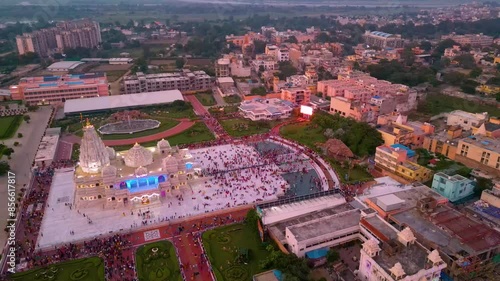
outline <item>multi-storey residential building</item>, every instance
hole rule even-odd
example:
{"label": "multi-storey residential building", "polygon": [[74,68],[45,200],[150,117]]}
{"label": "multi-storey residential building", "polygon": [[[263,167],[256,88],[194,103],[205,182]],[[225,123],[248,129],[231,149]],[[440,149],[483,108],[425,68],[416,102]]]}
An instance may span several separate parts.
{"label": "multi-storey residential building", "polygon": [[99,23],[89,20],[80,20],[76,21],[70,21],[57,23],[56,27],[45,29],[23,34],[16,37],[16,42],[19,54],[22,55],[29,52],[37,53],[41,56],[46,56],[56,52],[62,52],[67,48],[74,48],[78,47],[89,48],[96,48],[102,41]]}
{"label": "multi-storey residential building", "polygon": [[278,69],[278,64],[275,56],[271,55],[263,54],[259,54],[261,55],[256,55],[256,59],[252,60],[251,64],[255,71],[259,71],[261,65],[263,67],[265,71],[269,70],[273,71]]}
{"label": "multi-storey residential building", "polygon": [[375,122],[378,116],[395,112],[407,112],[416,107],[417,92],[408,88],[407,86],[399,84],[393,84],[387,81],[379,80],[364,73],[358,72],[350,72],[346,73],[339,73],[338,80],[327,80],[318,82],[317,91],[323,93],[323,96],[327,96],[331,97],[330,113],[353,118],[359,121],[371,122]]}
{"label": "multi-storey residential building", "polygon": [[455,158],[455,160],[460,162],[469,167],[483,170],[495,176],[500,176],[500,140],[478,135],[474,135],[459,140]]}
{"label": "multi-storey residential building", "polygon": [[203,71],[193,71],[185,70],[181,72],[171,73],[145,74],[139,71],[136,75],[126,76],[123,80],[123,90],[125,94],[129,94],[138,93],[171,90],[177,89],[183,92],[203,91],[211,89],[213,84],[210,76]]}
{"label": "multi-storey residential building", "polygon": [[462,137],[463,129],[459,126],[450,126],[446,131],[424,136],[423,148],[428,150],[429,152],[441,154],[454,161],[456,153],[458,144],[458,140]]}
{"label": "multi-storey residential building", "polygon": [[87,74],[77,74],[58,76],[49,76],[31,77],[21,78],[18,85],[10,86],[11,95],[13,100],[22,100],[31,105],[42,104],[57,104],[65,101],[69,99],[86,98],[104,96],[108,96],[108,82],[105,73],[89,73]]}
{"label": "multi-storey residential building", "polygon": [[426,135],[430,135],[434,133],[434,126],[426,122],[426,123],[410,121],[406,121],[400,114],[395,122],[390,122],[386,124],[377,126],[377,129],[381,134],[386,146],[390,146],[396,144],[401,144],[409,147],[413,149],[422,147],[424,142],[424,138]]}
{"label": "multi-storey residential building", "polygon": [[243,45],[253,41],[255,40],[259,40],[264,41],[267,39],[262,34],[253,32],[248,32],[247,34],[240,36],[235,36],[234,34],[228,35],[226,37],[226,42],[234,44],[234,45],[239,47],[243,47]]}
{"label": "multi-storey residential building", "polygon": [[445,35],[440,38],[443,40],[447,39],[451,39],[454,41],[462,45],[462,46],[467,45],[484,47],[489,46],[493,44],[493,37],[484,35],[482,33],[480,34],[471,34],[459,35],[452,33],[454,34]]}
{"label": "multi-storey residential building", "polygon": [[475,135],[481,135],[492,138],[500,138],[500,118],[494,117],[490,117],[488,122],[485,122],[481,124],[482,125],[476,127],[472,127],[472,134]]}
{"label": "multi-storey residential building", "polygon": [[449,201],[454,202],[458,201],[473,194],[476,183],[474,181],[464,177],[458,174],[451,176],[441,172],[434,174],[432,184],[432,188],[437,192],[447,198]]}
{"label": "multi-storey residential building", "polygon": [[296,87],[290,87],[292,88],[287,88],[281,89],[281,99],[284,100],[291,102],[295,104],[308,104],[310,101],[311,92],[309,89]]}
{"label": "multi-storey residential building", "polygon": [[447,124],[452,126],[457,125],[461,126],[465,130],[470,130],[474,127],[479,127],[480,125],[488,120],[488,112],[480,113],[471,113],[460,110],[456,110],[449,113],[447,117]]}
{"label": "multi-storey residential building", "polygon": [[215,71],[216,77],[226,77],[230,76],[230,60],[226,58],[221,58],[216,61],[215,67]]}
{"label": "multi-storey residential building", "polygon": [[375,167],[382,172],[388,172],[388,175],[395,175],[409,182],[416,182],[414,181],[424,182],[428,181],[432,176],[432,171],[409,160],[415,156],[415,152],[402,145],[396,144],[391,146],[386,146],[384,145],[377,147],[375,157]]}
{"label": "multi-storey residential building", "polygon": [[362,38],[364,38],[367,45],[374,46],[381,48],[403,48],[404,46],[404,41],[401,37],[401,35],[396,35],[378,31],[366,31]]}

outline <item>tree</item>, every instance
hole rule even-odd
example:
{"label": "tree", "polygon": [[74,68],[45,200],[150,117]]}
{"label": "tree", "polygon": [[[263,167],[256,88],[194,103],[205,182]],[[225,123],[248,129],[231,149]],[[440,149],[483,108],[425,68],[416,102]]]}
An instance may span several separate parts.
{"label": "tree", "polygon": [[292,36],[294,35],[290,36],[284,41],[288,43],[293,43],[297,44],[298,43],[298,39],[294,36]]}
{"label": "tree", "polygon": [[432,49],[432,45],[431,42],[427,41],[422,41],[419,46],[421,49],[428,52],[429,51]]}
{"label": "tree", "polygon": [[297,72],[297,70],[290,61],[281,61],[283,62],[279,62],[279,68],[280,72],[277,76],[281,79],[279,80],[286,80],[286,78],[296,74]]}
{"label": "tree", "polygon": [[476,64],[473,56],[469,54],[464,54],[454,58],[455,61],[458,61],[460,66],[466,69],[471,69],[477,66],[476,65]]}
{"label": "tree", "polygon": [[25,120],[28,124],[30,120],[31,119],[29,115],[25,115],[23,116],[24,122]]}
{"label": "tree", "polygon": [[449,72],[448,72],[443,75],[443,81],[451,85],[458,86],[460,86],[465,78],[466,76],[463,74],[459,72],[453,71]]}
{"label": "tree", "polygon": [[23,136],[23,134],[22,133],[18,133],[17,136],[18,138],[22,138]]}
{"label": "tree", "polygon": [[5,175],[10,169],[10,164],[9,166],[8,162],[4,161],[0,161],[0,176]]}
{"label": "tree", "polygon": [[408,48],[405,48],[401,56],[401,57],[403,61],[406,66],[412,66],[415,61],[415,56],[411,48],[410,47],[406,47]]}
{"label": "tree", "polygon": [[479,196],[480,194],[481,196],[482,191],[487,190],[491,190],[493,186],[493,183],[491,179],[481,178],[483,177],[480,177],[476,178],[476,185],[474,189],[474,193]]}
{"label": "tree", "polygon": [[323,32],[322,32],[318,34],[315,39],[315,42],[320,43],[327,43],[332,41],[332,39],[327,33]]}
{"label": "tree", "polygon": [[12,153],[14,153],[14,150],[11,148],[4,148],[3,153],[3,154],[7,156],[11,156]]}
{"label": "tree", "polygon": [[19,144],[20,143],[16,141],[12,144],[17,147]]}
{"label": "tree", "polygon": [[177,70],[178,69],[182,69],[184,67],[185,63],[185,62],[184,58],[177,58],[175,62]]}
{"label": "tree", "polygon": [[473,68],[469,73],[469,77],[474,78],[475,78],[479,77],[482,73],[483,72],[481,68],[477,67]]}
{"label": "tree", "polygon": [[254,40],[253,42],[254,46],[254,50],[255,54],[261,54],[265,52],[265,48],[267,43],[265,41],[259,40]]}
{"label": "tree", "polygon": [[267,93],[267,91],[265,87],[261,86],[260,87],[252,88],[251,90],[251,94],[254,95],[258,95],[265,96]]}
{"label": "tree", "polygon": [[500,92],[498,93],[495,94],[496,101],[500,102]]}
{"label": "tree", "polygon": [[252,209],[248,211],[245,218],[245,223],[252,227],[252,229],[257,230],[257,224],[260,218],[256,210],[254,209]]}
{"label": "tree", "polygon": [[326,259],[327,257],[328,262],[332,263],[340,259],[340,254],[336,251],[332,249],[329,249],[327,253]]}
{"label": "tree", "polygon": [[446,48],[450,48],[454,46],[455,45],[461,45],[451,39],[446,39],[440,42],[439,42],[434,51],[434,54],[438,56],[442,56],[443,55]]}

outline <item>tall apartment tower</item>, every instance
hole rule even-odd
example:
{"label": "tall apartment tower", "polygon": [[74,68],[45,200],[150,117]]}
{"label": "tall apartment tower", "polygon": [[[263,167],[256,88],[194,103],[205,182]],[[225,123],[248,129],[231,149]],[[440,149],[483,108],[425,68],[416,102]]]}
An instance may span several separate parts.
{"label": "tall apartment tower", "polygon": [[92,48],[97,47],[102,41],[99,23],[87,19],[83,20],[64,22],[57,23],[56,27],[40,30],[30,33],[26,33],[16,37],[16,41],[19,54],[22,55],[29,52],[37,53],[41,56],[47,56],[55,52],[61,52],[68,48],[77,48],[75,47]]}

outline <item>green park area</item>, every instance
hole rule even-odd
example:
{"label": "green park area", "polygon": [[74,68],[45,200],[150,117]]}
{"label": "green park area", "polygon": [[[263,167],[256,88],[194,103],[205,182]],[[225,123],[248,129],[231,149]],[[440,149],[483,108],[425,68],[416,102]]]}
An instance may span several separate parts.
{"label": "green park area", "polygon": [[144,131],[138,132],[131,134],[106,134],[102,135],[102,139],[105,140],[113,140],[134,138],[152,135],[155,134],[160,133],[167,130],[172,128],[179,124],[180,122],[176,120],[163,118],[156,118],[154,119],[162,123],[160,125],[158,128],[151,129]]}
{"label": "green park area", "polygon": [[0,139],[6,139],[10,138],[15,134],[23,119],[23,116],[19,115],[18,116],[14,116],[0,117]]}
{"label": "green park area", "polygon": [[306,146],[311,148],[315,148],[317,143],[323,143],[328,139],[323,133],[324,129],[319,126],[314,126],[307,122],[303,123],[297,123],[284,126],[280,128],[280,133],[283,137],[294,140]]}
{"label": "green park area", "polygon": [[144,245],[138,248],[136,252],[136,268],[138,279],[140,281],[182,281],[183,279],[181,275],[180,269],[174,246],[168,241],[161,241]]}
{"label": "green park area", "polygon": [[255,230],[247,224],[236,224],[230,226],[222,227],[207,231],[202,235],[203,243],[212,266],[215,276],[218,281],[242,281],[251,280],[253,275],[263,271],[259,265],[260,261],[265,260],[269,253],[264,246]]}
{"label": "green park area", "polygon": [[204,93],[199,93],[195,94],[196,98],[199,100],[202,105],[207,106],[212,106],[217,104],[216,100],[210,92],[202,92]]}
{"label": "green park area", "polygon": [[216,107],[212,107],[208,109],[208,110],[212,116],[213,116],[216,118],[222,118],[226,117],[230,114],[232,114],[239,111],[237,110],[239,110],[237,105],[231,105],[233,106]]}
{"label": "green park area", "polygon": [[234,137],[239,137],[265,133],[269,131],[274,125],[278,123],[277,121],[252,121],[247,119],[237,118],[227,119],[219,120],[222,126],[226,131],[230,135]]}
{"label": "green park area", "polygon": [[55,264],[45,267],[31,270],[24,272],[16,273],[10,276],[10,279],[14,281],[105,281],[104,270],[104,263],[102,259],[98,257],[91,257],[89,258],[79,259]]}

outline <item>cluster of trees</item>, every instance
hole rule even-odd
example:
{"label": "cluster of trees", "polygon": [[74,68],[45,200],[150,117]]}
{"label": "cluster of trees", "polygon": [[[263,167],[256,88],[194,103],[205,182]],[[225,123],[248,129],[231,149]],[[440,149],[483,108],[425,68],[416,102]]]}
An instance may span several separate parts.
{"label": "cluster of trees", "polygon": [[286,80],[286,78],[291,76],[297,74],[297,68],[294,67],[291,61],[281,61],[283,62],[279,62],[279,70],[280,72],[276,75],[278,76],[280,80]]}
{"label": "cluster of trees", "polygon": [[310,272],[310,269],[305,259],[298,258],[295,254],[285,254],[281,251],[276,249],[271,244],[266,247],[270,254],[264,259],[260,261],[260,267],[264,269],[278,269],[283,273],[284,281],[304,281],[309,280],[308,276]]}
{"label": "cluster of trees", "polygon": [[6,174],[7,174],[7,173],[10,169],[10,164],[9,166],[8,162],[4,161],[0,161],[0,176],[2,176]]}
{"label": "cluster of trees", "polygon": [[445,34],[449,34],[453,32],[460,34],[475,33],[473,34],[482,33],[493,36],[497,36],[500,29],[500,19],[484,19],[473,22],[444,21],[436,25],[434,24],[427,24],[416,26],[411,21],[404,25],[390,24],[381,27],[380,30],[389,33],[396,34],[400,34],[405,38],[437,38],[441,35]]}
{"label": "cluster of trees", "polygon": [[343,141],[351,150],[355,154],[361,157],[374,154],[376,147],[380,145],[384,142],[379,132],[367,123],[363,122],[358,122],[352,119],[341,117],[339,114],[333,115],[321,112],[317,112],[312,118],[312,122],[325,130],[330,129],[333,131],[333,136]]}
{"label": "cluster of trees", "polygon": [[432,69],[428,67],[418,66],[412,65],[414,66],[408,67],[404,66],[403,64],[395,60],[390,61],[386,60],[381,60],[378,64],[374,64],[367,66],[367,70],[370,74],[372,76],[378,79],[386,80],[395,83],[404,84],[410,86],[415,86],[423,83],[428,82],[435,85],[437,81],[435,77],[436,72]]}
{"label": "cluster of trees", "polygon": [[448,84],[455,86],[460,87],[461,91],[468,94],[475,94],[476,92],[476,87],[480,85],[480,83],[479,83],[474,80],[468,78],[473,78],[478,72],[476,71],[472,72],[472,70],[468,77],[466,74],[459,72],[455,71],[451,71],[446,73],[443,75],[443,81]]}

